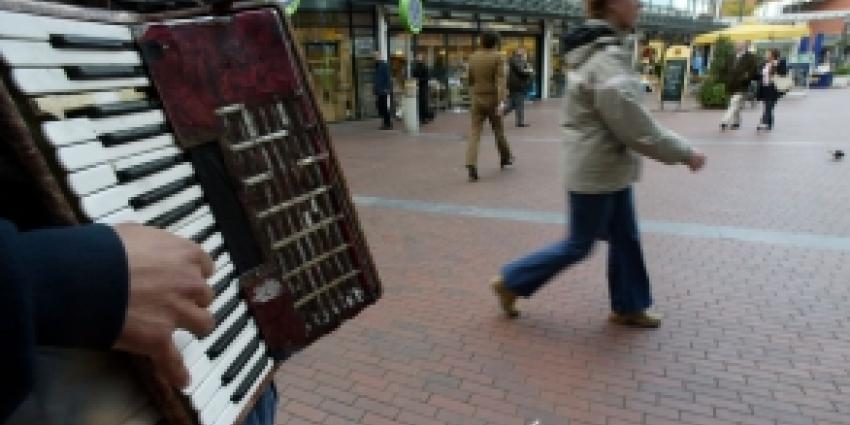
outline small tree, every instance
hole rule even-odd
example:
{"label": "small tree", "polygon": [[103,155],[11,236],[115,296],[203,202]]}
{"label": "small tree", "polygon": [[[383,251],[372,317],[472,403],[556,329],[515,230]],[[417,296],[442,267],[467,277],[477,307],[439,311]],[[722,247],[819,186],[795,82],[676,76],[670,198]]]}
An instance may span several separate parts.
{"label": "small tree", "polygon": [[734,47],[730,39],[726,37],[719,37],[716,41],[712,49],[711,63],[709,64],[708,77],[704,82],[699,91],[699,99],[702,106],[706,108],[725,108],[728,104],[730,96],[726,89],[725,81],[731,70],[734,58]]}

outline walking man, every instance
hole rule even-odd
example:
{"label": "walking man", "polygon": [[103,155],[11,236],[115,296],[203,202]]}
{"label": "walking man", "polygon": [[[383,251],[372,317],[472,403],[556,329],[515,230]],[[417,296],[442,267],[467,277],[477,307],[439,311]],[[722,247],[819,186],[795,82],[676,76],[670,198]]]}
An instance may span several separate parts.
{"label": "walking man", "polygon": [[726,87],[726,92],[732,94],[729,106],[720,125],[722,131],[729,129],[736,130],[740,128],[741,120],[741,110],[743,107],[746,95],[750,88],[751,82],[757,78],[757,61],[756,56],[749,52],[749,43],[745,41],[736,42],[736,53],[735,57],[731,62],[730,70],[727,74]]}
{"label": "walking man", "polygon": [[513,157],[505,135],[502,117],[504,112],[505,86],[505,61],[496,49],[500,39],[498,33],[487,31],[481,34],[481,48],[470,56],[468,77],[470,88],[472,106],[471,115],[471,132],[466,157],[466,164],[469,175],[469,180],[473,182],[478,180],[477,165],[478,152],[482,128],[485,119],[489,120],[495,136],[497,146],[500,156],[500,166],[503,168],[513,163]]}
{"label": "walking man", "polygon": [[375,69],[374,86],[373,90],[376,100],[376,104],[377,110],[383,121],[380,130],[388,130],[392,129],[392,124],[389,105],[392,86],[388,64],[379,51],[374,51],[375,65]]}
{"label": "walking man", "polygon": [[433,115],[430,109],[429,100],[430,88],[429,90],[430,78],[430,70],[425,62],[423,53],[417,53],[413,67],[412,76],[417,80],[418,98],[418,113],[420,123],[427,124],[433,119]]}
{"label": "walking man", "polygon": [[527,54],[525,48],[521,47],[516,49],[509,62],[508,88],[509,92],[508,106],[505,115],[516,109],[516,127],[528,127],[524,120],[524,106],[529,84],[533,74],[533,70],[529,65],[527,61]]}

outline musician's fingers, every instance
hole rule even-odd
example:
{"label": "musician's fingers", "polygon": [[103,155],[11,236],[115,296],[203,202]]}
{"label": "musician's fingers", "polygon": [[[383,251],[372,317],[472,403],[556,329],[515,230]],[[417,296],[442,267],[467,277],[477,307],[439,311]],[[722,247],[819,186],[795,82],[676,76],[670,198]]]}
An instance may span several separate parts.
{"label": "musician's fingers", "polygon": [[176,327],[188,330],[199,337],[203,337],[213,330],[215,323],[213,316],[209,311],[201,307],[190,301],[180,299],[172,301],[175,311],[175,323]]}
{"label": "musician's fingers", "polygon": [[177,348],[173,343],[169,342],[159,354],[152,358],[155,366],[169,382],[174,386],[181,389],[187,387],[190,383],[190,375]]}
{"label": "musician's fingers", "polygon": [[213,274],[215,267],[214,262],[210,256],[198,245],[193,245],[191,256],[192,256],[192,261],[199,266],[203,277],[205,278],[209,277]]}
{"label": "musician's fingers", "polygon": [[203,277],[193,272],[180,287],[179,290],[180,295],[192,301],[197,305],[202,307],[206,307],[211,304],[215,297],[215,293],[212,288]]}

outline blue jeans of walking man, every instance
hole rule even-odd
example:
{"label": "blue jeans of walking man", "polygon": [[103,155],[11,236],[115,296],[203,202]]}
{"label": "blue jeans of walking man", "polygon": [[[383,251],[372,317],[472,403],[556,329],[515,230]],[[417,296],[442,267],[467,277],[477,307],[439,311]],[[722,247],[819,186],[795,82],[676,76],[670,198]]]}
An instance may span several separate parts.
{"label": "blue jeans of walking man", "polygon": [[518,296],[528,297],[532,295],[561,271],[582,260],[589,255],[597,239],[607,240],[609,244],[608,263],[608,280],[612,311],[625,314],[640,312],[648,308],[652,303],[649,280],[645,266],[640,242],[631,186],[617,192],[600,194],[569,193],[569,233],[568,238],[504,265],[502,272],[505,287]]}

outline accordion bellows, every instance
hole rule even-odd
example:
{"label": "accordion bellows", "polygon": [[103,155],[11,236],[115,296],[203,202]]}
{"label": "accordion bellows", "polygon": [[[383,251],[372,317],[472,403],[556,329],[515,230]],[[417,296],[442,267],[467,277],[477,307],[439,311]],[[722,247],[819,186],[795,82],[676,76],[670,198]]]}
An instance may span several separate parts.
{"label": "accordion bellows", "polygon": [[[193,378],[187,390],[172,390],[138,358],[134,362],[155,408],[143,417],[176,425],[199,424],[233,425],[239,421],[270,382],[276,365],[378,299],[382,289],[324,121],[313,97],[304,63],[289,23],[279,9],[262,3],[244,2],[224,11],[204,8],[149,14],[84,8],[25,0],[0,2],[0,72],[0,136],[12,147],[39,189],[42,200],[64,224],[137,222],[164,229],[199,243],[215,260],[216,270],[209,282],[217,296],[210,308],[217,322],[216,330],[203,339],[179,330],[173,335]],[[129,415],[124,423],[146,423]]]}

